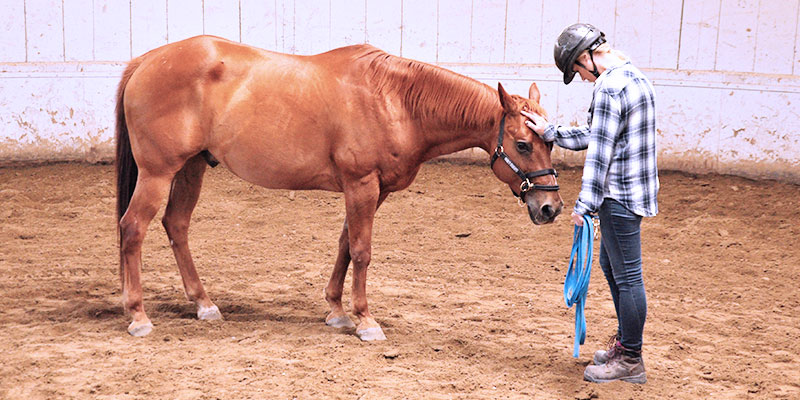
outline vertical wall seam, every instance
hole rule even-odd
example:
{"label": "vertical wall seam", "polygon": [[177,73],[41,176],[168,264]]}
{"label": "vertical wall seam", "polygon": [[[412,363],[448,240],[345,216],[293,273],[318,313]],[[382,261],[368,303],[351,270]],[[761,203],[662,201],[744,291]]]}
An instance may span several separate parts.
{"label": "vertical wall seam", "polygon": [[169,0],[165,0],[165,20],[166,24],[165,28],[166,36],[165,38],[167,43],[169,43]]}
{"label": "vertical wall seam", "polygon": [[132,13],[132,0],[130,0],[129,3],[129,59],[133,59],[133,28],[132,24],[133,20]]}
{"label": "vertical wall seam", "polygon": [[681,45],[682,41],[683,23],[684,16],[685,10],[685,0],[681,0],[681,15],[679,25],[679,30],[678,47],[676,57],[676,70],[680,70],[680,63]]}
{"label": "vertical wall seam", "polygon": [[367,42],[367,0],[364,0],[364,9],[363,30],[363,39],[362,43],[366,44]]}
{"label": "vertical wall seam", "polygon": [[712,68],[712,71],[717,71],[717,64],[719,44],[719,40],[721,28],[722,10],[722,4],[723,0],[719,0],[719,4],[717,16],[717,34],[715,43],[714,60]]}
{"label": "vertical wall seam", "polygon": [[471,0],[470,5],[470,25],[468,50],[467,59],[469,63],[473,61],[472,57],[473,43],[473,35],[474,13],[474,1],[476,0]]}
{"label": "vertical wall seam", "polygon": [[539,57],[539,63],[543,63],[543,56],[542,52],[544,44],[544,37],[543,39],[544,31],[544,8],[545,0],[541,1],[540,20],[540,25],[539,40],[540,44],[539,49],[540,50]]}
{"label": "vertical wall seam", "polygon": [[798,41],[798,26],[800,26],[800,0],[797,0],[796,9],[795,30],[793,50],[792,57],[792,66],[791,71],[794,75],[796,72],[795,66],[799,63],[797,51],[798,51],[797,45]]}
{"label": "vertical wall seam", "polygon": [[23,1],[23,19],[24,23],[25,53],[25,59],[24,57],[25,62],[28,62],[28,39],[27,18],[27,0]]}
{"label": "vertical wall seam", "polygon": [[[617,20],[618,0],[615,0],[614,5],[614,12],[613,27],[614,37],[616,41],[617,35],[616,26]],[[616,44],[615,42],[614,45]]]}
{"label": "vertical wall seam", "polygon": [[239,0],[238,4],[239,14],[239,41],[241,44],[242,40],[242,11],[241,0]]}
{"label": "vertical wall seam", "polygon": [[759,0],[758,4],[755,30],[754,39],[754,52],[752,64],[751,72],[755,71],[755,67],[758,54],[758,33],[760,24],[761,10],[761,0]]}
{"label": "vertical wall seam", "polygon": [[438,64],[439,60],[439,38],[440,34],[439,30],[440,26],[439,22],[440,18],[440,0],[437,0],[436,15],[436,27],[435,50],[435,57],[434,59]]}
{"label": "vertical wall seam", "polygon": [[65,11],[64,0],[62,0],[61,3],[62,8],[61,12],[62,16],[62,60],[66,62],[66,39],[65,18]]}
{"label": "vertical wall seam", "polygon": [[206,23],[205,14],[205,0],[202,0],[201,3],[201,10],[202,28],[202,32],[205,36],[206,29],[205,28]]}
{"label": "vertical wall seam", "polygon": [[[292,0],[292,32],[291,41],[292,39],[290,50],[291,48],[291,54],[297,54],[296,37],[296,13],[297,15],[296,6],[296,0]],[[329,6],[329,16],[331,11]],[[329,24],[329,32],[330,30],[330,22]]]}
{"label": "vertical wall seam", "polygon": [[503,53],[502,58],[502,62],[505,63],[506,61],[507,44],[508,36],[508,9],[509,7],[508,0],[506,0],[505,4],[504,27]]}
{"label": "vertical wall seam", "polygon": [[401,20],[400,29],[400,47],[399,52],[400,52],[399,56],[403,57],[403,49],[404,17],[404,1],[402,0],[400,1],[401,5],[400,16]]}
{"label": "vertical wall seam", "polygon": [[654,34],[653,29],[655,26],[654,22],[655,16],[655,2],[660,0],[651,0],[651,11],[650,22],[649,22],[651,29],[649,41],[648,54],[648,62],[647,66],[652,69],[653,65],[653,58],[652,54],[653,44],[653,40]]}
{"label": "vertical wall seam", "polygon": [[92,60],[96,61],[97,57],[96,56],[96,25],[95,10],[96,6],[95,4],[95,0],[92,0]]}

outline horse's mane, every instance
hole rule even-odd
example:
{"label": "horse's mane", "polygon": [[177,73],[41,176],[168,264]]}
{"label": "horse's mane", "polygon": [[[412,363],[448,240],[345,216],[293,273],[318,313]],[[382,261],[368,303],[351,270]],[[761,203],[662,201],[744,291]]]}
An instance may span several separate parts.
{"label": "horse's mane", "polygon": [[442,68],[421,62],[391,55],[375,48],[372,48],[361,57],[370,58],[367,79],[371,81],[372,89],[386,95],[396,95],[412,117],[429,126],[448,126],[460,128],[473,129],[494,125],[501,109],[497,91],[487,85],[470,78]]}

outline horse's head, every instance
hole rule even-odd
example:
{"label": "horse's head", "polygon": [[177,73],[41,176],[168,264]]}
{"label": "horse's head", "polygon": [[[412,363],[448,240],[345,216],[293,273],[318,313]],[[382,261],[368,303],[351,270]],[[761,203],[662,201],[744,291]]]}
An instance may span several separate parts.
{"label": "horse's head", "polygon": [[502,85],[498,83],[498,92],[503,111],[499,129],[497,146],[491,159],[492,170],[498,178],[509,185],[513,193],[527,205],[530,218],[537,225],[552,222],[561,211],[563,202],[558,192],[557,172],[553,169],[550,154],[553,146],[545,142],[525,125],[526,116],[520,114],[522,110],[544,116],[544,109],[539,105],[540,93],[534,82],[530,87],[528,99],[515,95],[509,95],[504,89]]}

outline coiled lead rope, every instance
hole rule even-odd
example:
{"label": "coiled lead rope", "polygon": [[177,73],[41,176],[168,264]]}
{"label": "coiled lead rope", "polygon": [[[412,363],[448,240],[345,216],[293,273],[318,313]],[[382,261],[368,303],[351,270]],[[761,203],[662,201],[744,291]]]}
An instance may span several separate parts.
{"label": "coiled lead rope", "polygon": [[586,335],[586,321],[584,311],[591,271],[594,234],[595,226],[593,222],[593,217],[589,215],[583,215],[584,226],[574,225],[573,244],[570,256],[569,265],[564,284],[564,298],[567,306],[576,305],[574,346],[573,357],[579,357],[579,346],[584,344]]}

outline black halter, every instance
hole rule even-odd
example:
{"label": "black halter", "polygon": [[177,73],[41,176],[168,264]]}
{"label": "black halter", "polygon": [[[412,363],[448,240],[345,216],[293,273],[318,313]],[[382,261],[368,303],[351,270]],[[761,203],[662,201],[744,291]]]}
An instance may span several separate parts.
{"label": "black halter", "polygon": [[500,157],[522,181],[519,194],[511,192],[524,202],[526,193],[533,190],[552,191],[559,191],[559,185],[543,185],[532,183],[530,179],[542,176],[551,175],[557,178],[558,175],[555,169],[544,169],[525,173],[510,159],[504,151],[503,142],[505,119],[506,115],[504,113],[500,123],[498,140],[498,144],[491,158],[490,168],[492,168],[495,161]]}

